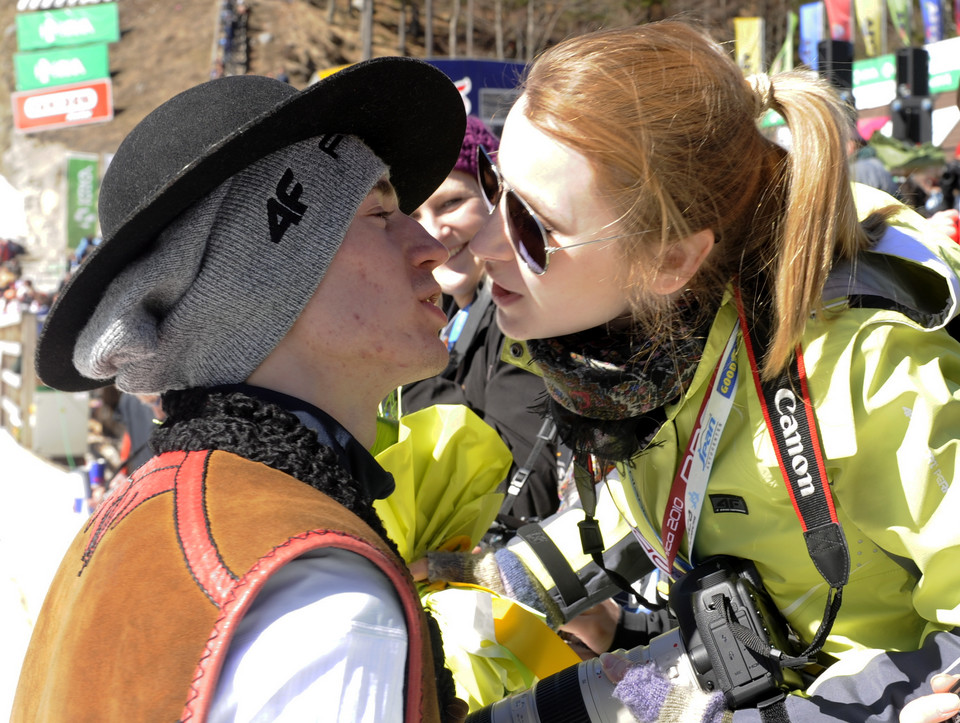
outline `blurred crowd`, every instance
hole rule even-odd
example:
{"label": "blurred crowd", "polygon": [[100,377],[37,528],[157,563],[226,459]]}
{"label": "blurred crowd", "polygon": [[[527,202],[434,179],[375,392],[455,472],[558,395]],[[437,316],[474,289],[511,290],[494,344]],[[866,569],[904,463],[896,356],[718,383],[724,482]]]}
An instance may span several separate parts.
{"label": "blurred crowd", "polygon": [[35,313],[41,313],[48,308],[51,301],[50,295],[37,290],[32,280],[24,277],[20,257],[26,254],[26,250],[20,243],[7,239],[0,239],[0,314],[16,311],[27,311]]}
{"label": "blurred crowd", "polygon": [[848,152],[852,179],[880,189],[893,195],[936,224],[940,229],[954,240],[960,242],[958,219],[960,215],[960,148],[956,149],[953,157],[943,150],[926,146],[911,146],[875,133],[867,142],[855,128]]}
{"label": "blurred crowd", "polygon": [[211,78],[233,75],[246,74],[248,66],[247,43],[247,33],[248,7],[245,0],[222,0],[219,18],[219,28],[216,54],[211,72]]}

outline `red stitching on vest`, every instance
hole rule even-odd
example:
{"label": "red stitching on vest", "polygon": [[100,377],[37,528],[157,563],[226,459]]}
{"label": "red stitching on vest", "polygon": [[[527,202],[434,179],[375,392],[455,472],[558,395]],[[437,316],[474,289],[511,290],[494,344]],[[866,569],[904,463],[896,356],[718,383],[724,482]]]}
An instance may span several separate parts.
{"label": "red stitching on vest", "polygon": [[176,531],[186,565],[199,587],[218,608],[222,606],[237,577],[225,564],[211,535],[206,507],[206,471],[210,456],[210,452],[190,452],[184,461],[177,475],[174,491]]}
{"label": "red stitching on vest", "polygon": [[[333,547],[357,553],[374,563],[391,580],[403,605],[408,634],[405,705],[407,721],[422,721],[425,702],[421,683],[424,669],[422,643],[425,630],[421,623],[422,608],[418,597],[409,580],[407,571],[394,560],[366,541],[341,531],[325,529],[309,531],[291,538],[276,547],[252,566],[248,573],[233,584],[221,607],[221,614],[215,624],[198,664],[181,720],[205,719],[214,695],[222,663],[237,625],[266,581],[276,569],[309,551],[326,547]],[[411,696],[410,685],[416,686],[416,694]]]}
{"label": "red stitching on vest", "polygon": [[186,456],[184,452],[170,452],[154,458],[138,470],[123,486],[110,494],[85,526],[84,531],[93,530],[82,555],[82,564],[78,576],[83,572],[107,532],[115,527],[128,515],[145,502],[159,495],[173,490],[176,475]]}

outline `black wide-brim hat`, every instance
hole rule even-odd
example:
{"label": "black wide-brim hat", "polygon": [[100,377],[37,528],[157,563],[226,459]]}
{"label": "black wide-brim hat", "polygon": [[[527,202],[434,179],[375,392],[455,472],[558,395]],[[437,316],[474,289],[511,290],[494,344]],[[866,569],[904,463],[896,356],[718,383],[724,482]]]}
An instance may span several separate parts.
{"label": "black wide-brim hat", "polygon": [[43,325],[36,353],[37,374],[45,385],[65,391],[83,391],[105,386],[113,381],[86,378],[72,362],[75,343],[114,277],[146,250],[169,223],[235,173],[283,147],[321,134],[336,133],[358,136],[389,168],[402,212],[411,213],[443,182],[458,158],[465,127],[465,108],[457,88],[443,72],[423,61],[401,57],[382,57],[349,66],[300,91],[283,82],[263,76],[230,76],[206,82],[172,98],[147,115],[121,143],[103,179],[98,205],[103,240],[65,283]]}

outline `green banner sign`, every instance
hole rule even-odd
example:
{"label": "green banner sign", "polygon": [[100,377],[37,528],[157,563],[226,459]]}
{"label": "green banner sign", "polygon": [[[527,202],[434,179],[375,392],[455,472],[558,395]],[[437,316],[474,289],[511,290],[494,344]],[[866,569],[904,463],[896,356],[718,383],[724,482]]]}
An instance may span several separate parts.
{"label": "green banner sign", "polygon": [[31,90],[109,77],[109,66],[108,47],[105,43],[71,48],[15,53],[16,90]]}
{"label": "green banner sign", "polygon": [[852,65],[853,73],[853,88],[858,88],[874,84],[880,84],[895,81],[896,73],[896,59],[894,54],[886,54],[875,57],[855,60]]}
{"label": "green banner sign", "polygon": [[118,8],[116,3],[19,14],[16,17],[18,44],[21,51],[53,47],[115,42],[119,40],[119,31]]}
{"label": "green banner sign", "polygon": [[98,222],[97,205],[99,186],[99,156],[86,154],[69,154],[67,158],[67,215],[66,224],[68,249],[72,250],[76,248],[82,238],[96,235]]}

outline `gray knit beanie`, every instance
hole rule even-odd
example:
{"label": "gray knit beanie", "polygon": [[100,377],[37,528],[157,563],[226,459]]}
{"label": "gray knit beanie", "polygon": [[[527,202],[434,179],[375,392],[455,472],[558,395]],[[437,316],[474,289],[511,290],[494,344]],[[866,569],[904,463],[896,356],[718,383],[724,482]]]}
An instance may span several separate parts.
{"label": "gray knit beanie", "polygon": [[165,228],[150,249],[122,272],[111,283],[75,345],[73,362],[83,375],[93,379],[115,379],[116,386],[125,392],[144,393],[241,382],[247,379],[287,333],[319,285],[363,199],[387,170],[383,162],[356,137],[327,135],[296,143],[261,159],[224,182]]}

